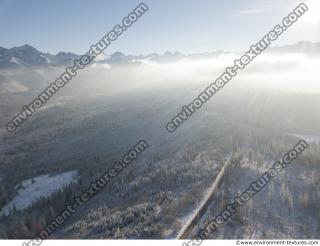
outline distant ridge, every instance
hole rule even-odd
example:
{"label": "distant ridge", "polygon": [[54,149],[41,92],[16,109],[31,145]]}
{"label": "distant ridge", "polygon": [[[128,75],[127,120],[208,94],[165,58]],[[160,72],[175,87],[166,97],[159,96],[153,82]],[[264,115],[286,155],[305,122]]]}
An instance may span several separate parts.
{"label": "distant ridge", "polygon": [[[25,43],[25,45],[8,49],[0,47],[0,68],[14,68],[54,66],[66,66],[71,64],[76,59],[81,56],[70,52],[60,52],[55,55],[48,53],[44,53]],[[206,59],[214,57],[221,54],[228,53],[223,51],[210,52],[187,55],[185,55],[179,52],[170,52],[168,51],[161,55],[156,53],[148,55],[126,55],[120,52],[116,52],[108,56],[103,54],[100,59],[96,59],[95,63],[120,64],[134,64],[139,63],[143,60],[148,60],[160,63],[173,62],[186,58],[193,59]],[[315,43],[307,41],[301,41],[295,44],[283,46],[272,46],[265,52],[282,54],[287,53],[302,53],[307,55],[316,56],[320,55],[320,42]]]}

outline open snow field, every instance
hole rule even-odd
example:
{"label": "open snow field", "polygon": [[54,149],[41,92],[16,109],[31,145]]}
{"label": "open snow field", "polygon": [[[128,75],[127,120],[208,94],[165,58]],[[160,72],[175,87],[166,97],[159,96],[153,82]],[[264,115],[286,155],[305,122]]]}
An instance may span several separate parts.
{"label": "open snow field", "polygon": [[36,177],[36,178],[23,181],[19,187],[15,187],[17,188],[18,195],[15,196],[11,202],[2,208],[0,215],[8,215],[10,211],[14,206],[17,210],[21,210],[25,209],[41,198],[50,197],[52,193],[53,193],[63,188],[69,184],[77,181],[77,175],[78,177],[77,171],[68,171],[70,172],[65,172],[54,176],[44,175]]}

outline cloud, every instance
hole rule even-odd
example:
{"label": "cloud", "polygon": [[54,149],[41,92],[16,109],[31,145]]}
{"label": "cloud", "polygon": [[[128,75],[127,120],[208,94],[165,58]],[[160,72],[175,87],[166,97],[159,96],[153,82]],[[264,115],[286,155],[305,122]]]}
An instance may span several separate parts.
{"label": "cloud", "polygon": [[[144,88],[150,90],[175,87],[180,86],[185,88],[202,87],[216,79],[220,75],[222,74],[225,68],[233,64],[234,59],[238,58],[240,54],[224,54],[211,58],[198,60],[188,59],[183,59],[175,62],[167,63],[159,63],[150,61],[146,61],[142,64],[135,66],[112,66],[107,69],[100,65],[94,68],[89,69],[83,73],[77,84],[85,87],[85,91],[96,90],[102,93],[111,93],[129,91],[136,89],[143,91]],[[237,86],[268,88],[275,90],[320,93],[320,86],[318,82],[318,75],[317,70],[320,65],[320,59],[301,54],[277,54],[267,53],[261,55],[236,76],[231,83]]]}
{"label": "cloud", "polygon": [[285,10],[288,11],[292,9],[295,5],[299,3],[297,0],[284,0],[280,1],[276,0],[258,0],[252,1],[253,0],[244,2],[243,3],[239,10],[238,8],[236,11],[236,14],[241,15],[248,15],[266,13],[271,13],[277,11],[281,11]]}

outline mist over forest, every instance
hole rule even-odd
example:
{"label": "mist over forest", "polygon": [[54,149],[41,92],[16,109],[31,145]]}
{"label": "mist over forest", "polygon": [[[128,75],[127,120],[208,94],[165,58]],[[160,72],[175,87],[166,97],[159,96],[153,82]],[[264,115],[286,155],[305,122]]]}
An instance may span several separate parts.
{"label": "mist over forest", "polygon": [[[226,203],[242,191],[301,140],[305,140],[309,146],[307,150],[261,192],[237,212],[226,225],[212,234],[211,239],[243,239],[320,238],[320,181],[318,173],[320,154],[319,78],[317,70],[320,64],[319,54],[320,43],[302,42],[291,46],[273,47],[242,71],[173,133],[166,132],[166,123],[221,74],[242,53],[216,52],[186,55],[179,52],[147,55],[127,55],[119,52],[102,56],[83,70],[12,134],[5,129],[7,123],[17,114],[64,71],[65,67],[78,55],[64,52],[63,61],[58,57],[48,56],[55,63],[42,60],[36,65],[29,63],[30,59],[13,59],[14,55],[0,65],[0,239],[20,239],[31,238],[69,204],[94,180],[107,170],[141,139],[147,140],[149,147],[142,154],[87,203],[53,233],[51,238],[58,239],[174,239],[205,198],[208,191],[226,163],[232,162],[231,167],[224,173],[224,177],[207,212],[201,220],[202,224],[221,211]],[[45,53],[35,53],[32,46],[23,46],[33,58]],[[195,235],[202,226],[198,224],[189,236]]]}

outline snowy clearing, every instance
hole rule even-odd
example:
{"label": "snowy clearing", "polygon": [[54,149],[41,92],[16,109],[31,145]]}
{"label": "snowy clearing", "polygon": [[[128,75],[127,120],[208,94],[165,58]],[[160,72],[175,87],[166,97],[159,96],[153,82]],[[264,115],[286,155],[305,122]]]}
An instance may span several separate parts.
{"label": "snowy clearing", "polygon": [[2,208],[0,215],[8,215],[15,205],[16,210],[21,210],[25,209],[31,205],[35,201],[45,197],[50,197],[52,193],[56,192],[69,184],[77,182],[78,172],[76,171],[71,171],[63,173],[54,176],[46,175],[39,176],[32,179],[26,180],[22,182],[20,187],[15,187],[18,189],[18,193],[11,202]]}
{"label": "snowy clearing", "polygon": [[319,135],[315,135],[299,134],[289,134],[291,135],[298,138],[301,138],[308,142],[313,143],[320,143],[320,137]]}

